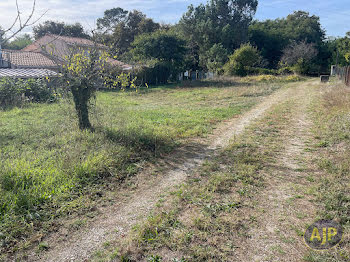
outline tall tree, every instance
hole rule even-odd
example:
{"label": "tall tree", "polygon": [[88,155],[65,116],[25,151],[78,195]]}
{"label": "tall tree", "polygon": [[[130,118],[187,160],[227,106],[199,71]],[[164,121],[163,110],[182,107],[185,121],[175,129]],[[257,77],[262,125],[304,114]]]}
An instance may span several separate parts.
{"label": "tall tree", "polygon": [[163,31],[159,31],[149,34],[143,34],[137,37],[132,44],[133,48],[132,52],[138,60],[150,60],[155,59],[161,61],[176,63],[181,63],[186,52],[185,46],[186,42],[174,34],[169,32]]}
{"label": "tall tree", "polygon": [[136,60],[141,61],[150,65],[154,67],[163,69],[163,76],[158,76],[166,82],[171,74],[174,76],[181,70],[183,69],[184,61],[184,57],[186,53],[186,42],[174,33],[168,31],[162,30],[153,33],[147,34],[143,34],[137,37],[132,44],[133,48],[131,52]]}
{"label": "tall tree", "polygon": [[120,23],[124,21],[125,21],[126,17],[127,17],[128,11],[118,7],[119,8],[113,8],[105,11],[104,13],[104,17],[100,18],[97,19],[97,28],[105,33],[110,32],[114,28]]}
{"label": "tall tree", "polygon": [[33,30],[35,39],[37,39],[49,33],[58,35],[74,37],[89,38],[89,36],[84,30],[83,26],[79,23],[71,24],[67,24],[63,22],[47,21],[43,23],[33,27]]}
{"label": "tall tree", "polygon": [[[269,63],[269,67],[277,67],[284,50],[286,47],[294,42],[300,42],[304,41],[307,43],[313,43],[317,49],[321,50],[324,43],[323,42],[325,38],[325,33],[320,24],[320,18],[317,16],[311,15],[307,12],[301,11],[297,11],[289,15],[286,18],[273,20],[268,20],[261,22],[255,21],[249,28],[249,38],[251,43],[258,47],[264,57]],[[323,53],[319,51],[319,56],[323,55]]]}
{"label": "tall tree", "polygon": [[228,58],[227,50],[221,45],[223,44],[214,44],[212,48],[210,48],[208,52],[205,55],[207,60],[203,59],[202,60],[202,61],[206,61],[207,67],[207,68],[213,72],[218,73],[219,71],[224,65],[227,62]]}
{"label": "tall tree", "polygon": [[345,66],[350,64],[350,32],[348,32],[345,37],[334,39],[336,40],[330,41],[328,43],[329,47],[330,46],[332,54],[332,64],[334,64],[338,63],[338,65]]}
{"label": "tall tree", "polygon": [[284,34],[281,24],[283,23],[281,19],[277,19],[275,20],[267,20],[263,22],[255,21],[252,24],[249,28],[249,39],[251,43],[258,47],[261,52],[262,56],[268,61],[269,67],[273,68],[277,67],[279,62],[282,55],[283,49],[287,46],[289,42],[289,38]]}
{"label": "tall tree", "polygon": [[[188,6],[188,11],[184,14],[179,23],[180,30],[185,37],[189,41],[192,51],[198,48],[200,54],[206,54],[214,44],[220,44],[226,49],[228,53],[231,53],[243,43],[248,40],[247,35],[249,25],[257,9],[258,1],[256,0],[210,0],[206,5],[202,4],[196,7],[192,5]],[[207,65],[207,58],[201,57],[199,63],[205,68]]]}
{"label": "tall tree", "polygon": [[122,9],[123,8],[114,8],[105,11],[104,17],[98,19],[97,24],[100,31],[100,35],[103,39],[104,42],[110,46],[115,55],[120,55],[124,54],[131,49],[131,43],[134,41],[135,37],[141,34],[154,32],[160,28],[160,24],[156,23],[151,19],[146,17],[146,15],[139,11],[135,10],[130,12]]}

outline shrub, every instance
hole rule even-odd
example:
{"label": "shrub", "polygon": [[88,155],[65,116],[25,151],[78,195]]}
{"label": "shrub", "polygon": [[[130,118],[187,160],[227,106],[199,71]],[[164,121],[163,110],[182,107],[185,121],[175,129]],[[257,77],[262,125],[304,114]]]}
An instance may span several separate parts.
{"label": "shrub", "polygon": [[49,85],[48,81],[41,79],[25,79],[27,80],[20,79],[2,78],[0,81],[0,108],[5,108],[13,106],[19,106],[26,102],[45,102],[52,101],[56,99],[56,93],[53,87],[53,85]]}
{"label": "shrub", "polygon": [[250,75],[276,75],[278,74],[277,70],[273,69],[262,68],[252,67],[251,68],[247,68],[247,73]]}
{"label": "shrub", "polygon": [[1,108],[5,108],[11,106],[16,106],[20,105],[23,99],[22,100],[22,95],[25,91],[21,89],[21,86],[17,86],[14,80],[12,79],[7,78],[4,78],[0,79],[0,106]]}
{"label": "shrub", "polygon": [[242,78],[241,82],[295,82],[304,80],[306,79],[297,75],[280,76],[272,75],[260,75],[258,76],[250,76]]}
{"label": "shrub", "polygon": [[288,75],[293,73],[293,68],[289,67],[290,66],[287,66],[283,67],[277,70],[277,73],[281,75]]}
{"label": "shrub", "polygon": [[220,44],[214,44],[204,56],[200,56],[200,60],[202,61],[206,61],[207,68],[211,71],[220,74],[221,69],[227,61],[228,57],[227,50]]}
{"label": "shrub", "polygon": [[152,85],[162,84],[166,84],[171,76],[177,76],[176,72],[172,70],[171,65],[165,62],[157,62],[155,65],[147,67],[142,67],[134,71],[134,72],[137,77],[136,83],[139,85],[144,85],[144,83],[146,83]]}
{"label": "shrub", "polygon": [[53,90],[44,79],[29,79],[27,80],[23,81],[17,81],[17,84],[19,84],[23,86],[24,93],[26,98],[27,98],[33,102],[44,102],[53,101],[55,98]]}
{"label": "shrub", "polygon": [[283,50],[283,55],[280,62],[281,66],[290,66],[293,72],[300,74],[309,74],[314,71],[318,71],[314,62],[314,60],[317,56],[318,52],[314,44],[310,43],[305,43],[307,42],[303,41],[299,43],[295,42]]}
{"label": "shrub", "polygon": [[224,68],[225,74],[230,75],[246,76],[249,72],[250,69],[257,66],[261,63],[262,59],[259,52],[256,47],[254,47],[250,44],[244,44],[238,49],[229,57],[229,62],[224,65]]}

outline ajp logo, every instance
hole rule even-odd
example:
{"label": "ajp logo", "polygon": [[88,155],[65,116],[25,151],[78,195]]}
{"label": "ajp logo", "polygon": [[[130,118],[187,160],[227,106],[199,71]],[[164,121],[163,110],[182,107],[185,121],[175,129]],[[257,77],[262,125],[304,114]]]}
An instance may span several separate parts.
{"label": "ajp logo", "polygon": [[341,225],[334,221],[328,220],[320,220],[309,226],[304,235],[304,239],[307,245],[313,249],[320,250],[330,249],[335,246],[341,241],[343,232]]}

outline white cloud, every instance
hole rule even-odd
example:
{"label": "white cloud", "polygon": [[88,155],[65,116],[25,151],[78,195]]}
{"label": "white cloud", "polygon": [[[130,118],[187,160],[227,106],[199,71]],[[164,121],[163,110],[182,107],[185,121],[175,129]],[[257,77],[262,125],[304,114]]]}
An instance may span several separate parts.
{"label": "white cloud", "polygon": [[[48,11],[41,21],[49,20],[64,21],[69,23],[78,22],[82,23],[87,28],[94,28],[97,18],[103,16],[103,12],[108,9],[115,7],[121,7],[127,10],[131,10],[136,9],[140,10],[157,21],[168,22],[176,22],[181,16],[189,4],[195,2],[195,3],[202,2],[201,0],[194,1],[180,0],[116,0],[45,0],[37,0],[37,4],[36,8],[35,17],[38,17],[46,11]],[[16,9],[15,0],[0,0],[0,25],[5,28],[10,26],[16,16]],[[19,4],[24,16],[29,15],[33,0],[18,0]]]}
{"label": "white cloud", "polygon": [[[159,22],[173,23],[179,20],[182,14],[187,10],[187,6],[191,4],[197,5],[206,2],[206,0],[37,0],[37,6],[35,14],[36,19],[47,10],[48,11],[41,21],[49,20],[64,21],[69,23],[80,22],[87,29],[95,28],[96,19],[103,16],[103,12],[108,9],[115,7],[121,7],[127,10],[138,9]],[[320,16],[324,26],[328,31],[329,34],[341,35],[345,28],[349,23],[348,14],[342,6],[344,12],[340,12],[334,8],[340,5],[335,3],[323,0],[310,0],[306,2],[303,0],[260,0],[258,9],[257,18],[260,19],[283,17],[295,10],[302,9],[307,10]],[[10,26],[16,16],[16,11],[15,0],[0,0],[0,26],[5,27]],[[24,16],[29,14],[33,0],[18,0]],[[29,28],[27,32],[32,31]],[[343,2],[348,0],[340,0]]]}

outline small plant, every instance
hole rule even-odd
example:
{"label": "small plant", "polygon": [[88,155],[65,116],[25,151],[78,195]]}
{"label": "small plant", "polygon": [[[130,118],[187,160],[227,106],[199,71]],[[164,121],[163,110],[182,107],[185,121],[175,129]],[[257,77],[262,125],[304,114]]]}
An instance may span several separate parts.
{"label": "small plant", "polygon": [[121,255],[120,260],[122,262],[132,262],[131,257],[130,259],[129,255]]}
{"label": "small plant", "polygon": [[124,91],[126,87],[136,88],[135,81],[137,79],[131,79],[130,74],[122,73],[115,77],[111,72],[110,67],[108,63],[110,56],[105,50],[101,50],[96,42],[95,46],[89,50],[87,55],[86,51],[80,48],[66,57],[66,62],[62,67],[62,76],[60,79],[62,83],[62,86],[71,91],[78,119],[79,127],[81,130],[92,129],[89,116],[89,107],[91,99],[94,98],[98,89],[104,87],[111,88],[120,88]]}
{"label": "small plant", "polygon": [[175,258],[171,261],[174,262],[187,262],[189,261],[184,258],[178,259],[180,258]]}
{"label": "small plant", "polygon": [[162,257],[161,257],[157,255],[152,255],[146,260],[149,262],[161,262],[162,261]]}
{"label": "small plant", "polygon": [[49,244],[46,242],[40,242],[38,246],[38,251],[43,251],[49,249]]}

